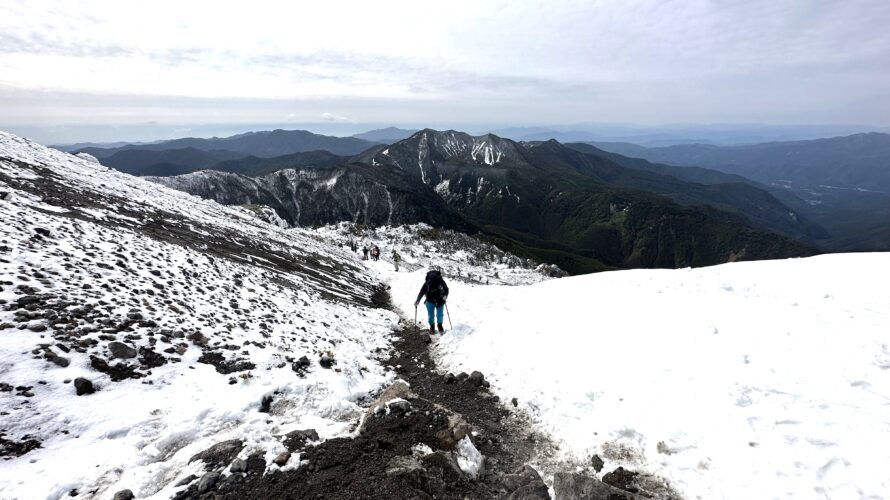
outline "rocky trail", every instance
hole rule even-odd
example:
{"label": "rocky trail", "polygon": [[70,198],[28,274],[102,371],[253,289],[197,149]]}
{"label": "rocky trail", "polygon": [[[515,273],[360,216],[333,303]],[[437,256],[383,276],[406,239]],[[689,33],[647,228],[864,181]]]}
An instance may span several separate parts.
{"label": "rocky trail", "polygon": [[[442,374],[437,371],[428,349],[427,335],[404,323],[397,333],[392,356],[384,363],[398,374],[398,380],[379,395],[356,426],[355,437],[332,438],[316,446],[306,444],[304,439],[291,439],[291,452],[299,452],[300,468],[263,475],[264,464],[252,469],[251,461],[262,460],[258,456],[248,460],[246,474],[228,478],[213,488],[202,488],[200,480],[175,498],[314,498],[337,499],[373,498],[439,498],[446,499],[483,498],[548,499],[548,488],[535,470],[525,466],[539,450],[548,447],[547,438],[534,432],[521,415],[510,411],[487,388],[487,383],[481,373]],[[465,458],[461,442],[467,435],[484,458],[475,478],[463,470],[459,461]]]}
{"label": "rocky trail", "polygon": [[[370,404],[366,413],[356,424],[353,436],[331,439],[316,445],[311,444],[314,429],[293,432],[282,438],[290,451],[277,457],[275,462],[282,466],[290,460],[299,460],[299,468],[262,474],[267,467],[259,453],[230,468],[233,472],[224,478],[216,471],[211,471],[175,496],[175,500],[260,498],[293,499],[479,499],[544,500],[550,498],[549,488],[532,464],[552,454],[552,444],[546,436],[537,432],[523,413],[512,409],[489,391],[488,383],[480,372],[454,374],[439,372],[431,356],[427,334],[404,322],[396,335],[391,356],[383,363],[398,374],[398,379]],[[645,497],[632,494],[634,474],[619,468],[599,481],[589,475],[556,473],[557,498],[597,500],[632,500]],[[466,440],[472,441],[470,454],[477,450],[482,463],[467,465]],[[213,460],[205,460],[209,468],[213,468]]]}

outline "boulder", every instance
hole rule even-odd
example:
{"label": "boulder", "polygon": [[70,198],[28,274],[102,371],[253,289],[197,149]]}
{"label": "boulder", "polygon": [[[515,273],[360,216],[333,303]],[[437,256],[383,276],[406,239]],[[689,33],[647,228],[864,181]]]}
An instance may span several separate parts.
{"label": "boulder", "polygon": [[272,395],[267,395],[262,397],[259,412],[266,413],[271,413],[271,405],[274,399]]}
{"label": "boulder", "polygon": [[439,441],[439,447],[445,450],[452,450],[459,441],[472,432],[472,428],[459,414],[451,414],[448,419],[448,427],[437,432],[436,436]]}
{"label": "boulder", "polygon": [[591,459],[591,464],[594,469],[594,471],[598,473],[601,472],[604,467],[604,462],[599,456],[599,455],[594,454]]}
{"label": "boulder", "polygon": [[79,377],[74,380],[74,384],[76,391],[76,395],[80,396],[88,394],[91,394],[95,392],[95,388],[90,380],[82,377]]}
{"label": "boulder", "polygon": [[241,459],[237,458],[231,463],[230,470],[233,473],[242,473],[247,471],[247,463]]}
{"label": "boulder", "polygon": [[108,344],[108,348],[114,358],[123,359],[129,359],[137,357],[137,350],[121,342],[113,341]]}
{"label": "boulder", "polygon": [[643,500],[644,497],[622,490],[613,487],[593,477],[578,473],[561,473],[555,473],[553,486],[556,498],[560,500]]}
{"label": "boulder", "polygon": [[371,404],[365,414],[365,418],[359,431],[361,432],[365,426],[365,422],[374,417],[375,413],[380,409],[386,408],[388,402],[398,398],[407,400],[418,397],[410,389],[407,383],[397,380],[380,394]]}
{"label": "boulder", "polygon": [[505,475],[503,479],[503,485],[504,489],[507,493],[508,500],[550,500],[548,488],[537,471],[529,465],[526,465],[514,473]]}
{"label": "boulder", "polygon": [[481,387],[489,387],[490,384],[486,381],[482,373],[478,371],[473,371],[467,379],[467,382],[474,386]]}
{"label": "boulder", "polygon": [[323,368],[329,369],[335,364],[335,360],[332,354],[325,352],[327,353],[323,353],[319,360],[319,365]]}
{"label": "boulder", "polygon": [[239,452],[243,449],[244,445],[242,441],[236,439],[218,443],[207,449],[191,457],[189,463],[199,459],[203,461],[212,468],[221,468],[232,462]]}
{"label": "boulder", "polygon": [[307,429],[305,430],[298,430],[287,433],[283,441],[284,446],[291,452],[297,451],[305,447],[306,443],[310,441],[319,441],[319,434],[313,429]]}
{"label": "boulder", "polygon": [[311,364],[310,360],[306,356],[301,356],[297,361],[292,362],[292,370],[300,376],[304,376]]}
{"label": "boulder", "polygon": [[190,475],[184,478],[175,484],[176,487],[180,487],[185,486],[191,483],[196,479],[197,479],[197,476],[193,474]]}
{"label": "boulder", "polygon": [[433,491],[443,491],[463,481],[464,475],[460,468],[455,455],[450,452],[438,451],[421,457],[421,462],[427,473]]}
{"label": "boulder", "polygon": [[411,455],[406,456],[398,456],[394,457],[387,463],[386,476],[401,476],[411,474],[418,471],[422,471],[423,468],[418,458]]}
{"label": "boulder", "polygon": [[389,403],[387,406],[391,412],[398,415],[402,415],[406,414],[411,411],[412,408],[411,403],[405,400],[397,400]]}
{"label": "boulder", "polygon": [[200,494],[210,491],[216,484],[219,480],[222,475],[218,472],[208,472],[198,481],[197,486],[197,492]]}
{"label": "boulder", "polygon": [[386,472],[386,477],[396,477],[416,489],[426,492],[431,493],[430,486],[430,482],[426,471],[418,459],[413,456],[397,456],[390,459],[387,465]]}
{"label": "boulder", "polygon": [[47,330],[47,324],[42,320],[30,320],[26,325],[27,329],[33,332],[42,332]]}
{"label": "boulder", "polygon": [[634,492],[638,490],[633,484],[634,480],[637,475],[635,472],[628,471],[622,467],[618,467],[617,469],[602,476],[602,482],[619,489]]}
{"label": "boulder", "polygon": [[66,367],[70,365],[70,361],[68,358],[53,354],[51,355],[48,354],[46,357],[47,359],[58,366],[62,367]]}
{"label": "boulder", "polygon": [[539,484],[529,484],[521,487],[511,493],[507,498],[507,500],[550,500],[549,490],[545,484],[542,482]]}
{"label": "boulder", "polygon": [[132,491],[128,489],[123,490],[119,491],[113,496],[113,500],[134,500],[135,496]]}

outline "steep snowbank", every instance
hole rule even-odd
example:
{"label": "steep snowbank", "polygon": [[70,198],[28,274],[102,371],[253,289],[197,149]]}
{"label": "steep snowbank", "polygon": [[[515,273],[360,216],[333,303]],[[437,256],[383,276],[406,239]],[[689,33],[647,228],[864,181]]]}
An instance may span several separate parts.
{"label": "steep snowbank", "polygon": [[[170,499],[182,477],[205,472],[202,462],[187,463],[191,457],[221,440],[243,440],[242,459],[259,450],[268,462],[285,448],[279,436],[295,429],[315,428],[322,439],[347,433],[363,411],[359,402],[393,377],[379,365],[397,318],[390,312],[372,307],[371,296],[379,282],[361,268],[355,255],[319,241],[302,230],[284,231],[239,208],[223,207],[0,132],[0,452],[0,498],[111,498],[116,491],[130,488],[138,498]],[[73,381],[79,376],[92,380],[96,393],[77,396]],[[337,363],[329,370],[318,365],[319,356],[329,350]],[[306,355],[310,365],[295,371],[294,360]],[[21,443],[40,443],[40,448],[21,453]],[[260,412],[261,401],[270,395],[268,412]],[[285,467],[297,465],[297,453]]]}
{"label": "steep snowbank", "polygon": [[[505,402],[515,397],[561,445],[564,458],[588,466],[593,453],[605,460],[607,471],[622,466],[667,478],[686,498],[885,498],[890,492],[885,466],[890,462],[890,311],[885,282],[874,273],[890,268],[890,254],[823,255],[807,259],[737,263],[700,269],[623,271],[554,280],[523,287],[469,285],[453,281],[449,306],[455,329],[439,339],[434,348],[442,367],[454,371],[482,370]],[[407,318],[413,316],[413,300],[423,280],[423,270],[393,276],[393,297]]]}

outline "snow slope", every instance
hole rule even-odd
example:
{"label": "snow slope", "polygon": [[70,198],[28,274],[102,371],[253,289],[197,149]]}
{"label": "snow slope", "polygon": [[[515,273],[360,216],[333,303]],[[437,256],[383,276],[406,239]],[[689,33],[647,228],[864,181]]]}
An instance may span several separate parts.
{"label": "snow slope", "polygon": [[529,259],[521,258],[460,232],[435,228],[423,223],[419,224],[370,228],[347,222],[339,224],[319,227],[312,232],[323,241],[348,249],[353,242],[357,248],[357,255],[361,255],[363,246],[370,248],[376,245],[380,250],[380,260],[365,262],[368,267],[379,272],[382,279],[388,280],[393,270],[393,251],[401,258],[400,271],[404,273],[427,268],[433,265],[438,266],[446,277],[469,283],[487,284],[520,285],[535,283],[567,274],[555,265],[540,265]]}
{"label": "snow slope", "polygon": [[[433,347],[441,365],[452,372],[481,370],[505,402],[514,397],[561,446],[562,458],[588,468],[593,453],[605,460],[607,472],[619,466],[663,477],[687,499],[748,499],[787,498],[876,499],[890,496],[890,361],[890,303],[880,271],[890,269],[890,254],[846,254],[791,260],[736,263],[699,269],[619,271],[547,281],[524,287],[472,285],[453,281],[449,307],[455,327]],[[393,299],[407,317],[413,314],[413,300],[423,280],[423,270],[393,276]]]}
{"label": "snow slope", "polygon": [[[218,442],[235,438],[244,442],[241,458],[260,451],[268,462],[285,449],[279,436],[295,429],[315,428],[323,439],[348,433],[362,411],[361,402],[393,377],[377,362],[389,347],[389,335],[398,319],[393,313],[373,307],[371,297],[380,284],[360,266],[357,257],[300,230],[282,230],[245,210],[199,199],[0,132],[0,453],[0,498],[111,498],[117,490],[131,489],[137,498],[170,499],[183,477],[204,472],[202,461],[188,463],[192,456]],[[79,376],[91,380],[97,392],[78,396],[72,381]],[[328,350],[337,362],[326,370],[317,361]],[[291,364],[304,355],[311,363],[300,375]],[[262,398],[272,396],[269,413],[259,412]],[[31,443],[41,447],[22,453],[15,448]],[[297,466],[297,455],[285,467]]]}

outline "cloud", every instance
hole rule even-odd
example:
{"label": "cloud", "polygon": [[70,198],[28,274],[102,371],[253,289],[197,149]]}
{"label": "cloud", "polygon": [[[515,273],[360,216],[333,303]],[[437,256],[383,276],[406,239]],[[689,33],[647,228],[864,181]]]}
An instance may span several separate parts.
{"label": "cloud", "polygon": [[347,117],[334,114],[327,112],[323,112],[325,113],[321,113],[320,117],[323,121],[336,122],[349,123],[353,123],[356,121]]}
{"label": "cloud", "polygon": [[[9,103],[12,90],[55,94],[58,110],[24,109],[24,102],[8,104],[0,113],[19,112],[27,118],[38,111],[70,117],[83,108],[73,96],[105,95],[134,102],[185,98],[193,108],[202,108],[201,103],[222,98],[246,117],[267,112],[262,101],[300,102],[300,113],[286,116],[287,121],[327,115],[323,120],[335,123],[350,115],[386,121],[408,114],[416,121],[446,120],[455,112],[467,113],[467,121],[504,119],[535,123],[555,118],[561,121],[686,121],[801,120],[856,122],[877,119],[887,124],[886,89],[890,87],[890,3],[883,0],[687,0],[676,2],[655,0],[482,2],[454,0],[446,10],[437,4],[392,0],[384,10],[373,2],[340,0],[313,4],[292,4],[259,0],[248,5],[202,1],[185,2],[168,0],[134,4],[109,0],[33,1],[0,4],[0,98]],[[121,107],[93,110],[106,118],[118,117]],[[255,110],[247,113],[240,100],[254,101]],[[158,114],[176,116],[175,109]]]}

